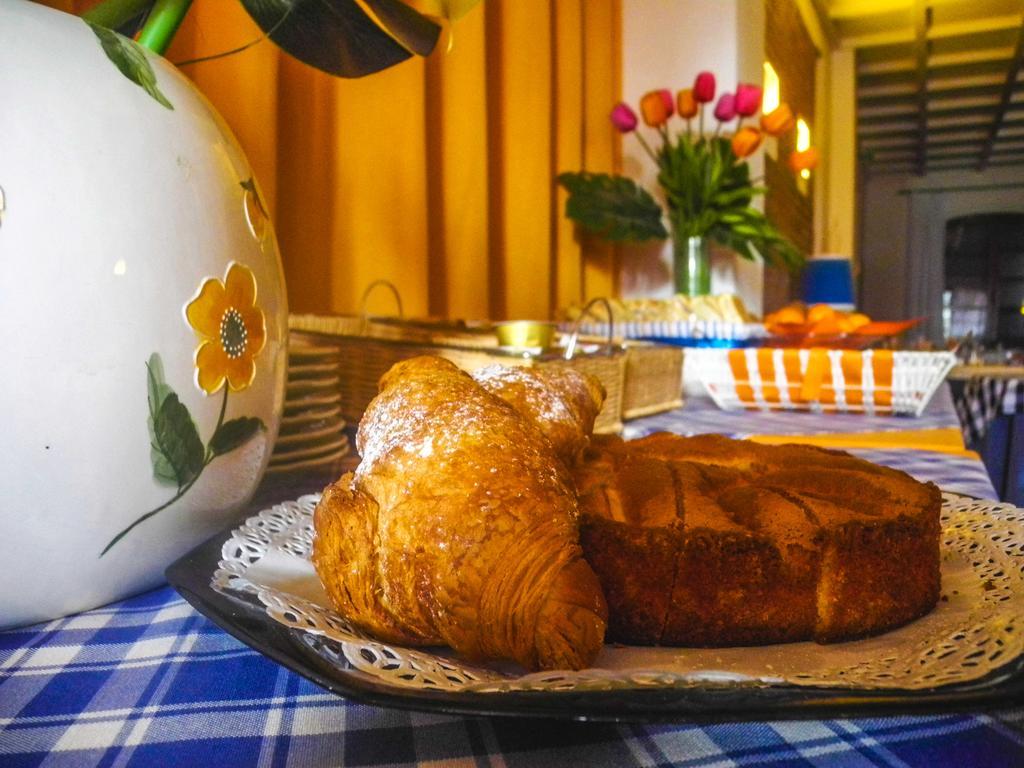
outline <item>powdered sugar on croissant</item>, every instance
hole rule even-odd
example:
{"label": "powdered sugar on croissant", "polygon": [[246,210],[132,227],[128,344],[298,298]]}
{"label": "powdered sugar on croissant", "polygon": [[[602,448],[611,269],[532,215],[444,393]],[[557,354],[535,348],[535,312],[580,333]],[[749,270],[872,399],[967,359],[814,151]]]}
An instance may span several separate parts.
{"label": "powdered sugar on croissant", "polygon": [[590,664],[602,646],[607,617],[603,593],[578,544],[577,503],[569,473],[538,424],[444,359],[423,356],[397,364],[381,380],[381,391],[365,412],[356,438],[362,461],[356,472],[328,489],[316,511],[313,561],[331,599],[346,618],[369,633],[393,642],[448,645],[472,659],[511,659],[530,669],[579,668]]}

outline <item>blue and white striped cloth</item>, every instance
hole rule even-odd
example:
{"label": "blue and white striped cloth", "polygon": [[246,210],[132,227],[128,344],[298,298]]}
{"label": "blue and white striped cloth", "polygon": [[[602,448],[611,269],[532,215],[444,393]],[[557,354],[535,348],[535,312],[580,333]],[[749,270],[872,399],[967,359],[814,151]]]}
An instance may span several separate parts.
{"label": "blue and white striped cloth", "polygon": [[[621,338],[658,340],[664,343],[681,343],[701,340],[725,342],[741,342],[765,338],[769,335],[762,323],[740,323],[721,320],[702,320],[694,318],[687,320],[660,320],[616,322],[611,330],[606,322],[583,323],[578,327],[581,334],[604,338],[610,334]],[[562,326],[563,331],[571,332],[573,324],[569,323]]]}

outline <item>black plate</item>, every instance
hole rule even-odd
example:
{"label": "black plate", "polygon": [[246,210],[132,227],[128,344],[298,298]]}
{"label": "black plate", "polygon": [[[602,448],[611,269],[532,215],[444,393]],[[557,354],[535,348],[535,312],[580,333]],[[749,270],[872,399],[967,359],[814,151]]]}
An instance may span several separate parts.
{"label": "black plate", "polygon": [[396,688],[379,683],[348,666],[342,657],[332,663],[332,643],[289,628],[270,618],[254,598],[227,596],[212,589],[210,580],[220,561],[222,544],[232,535],[230,529],[210,539],[170,566],[165,573],[172,586],[201,613],[236,638],[285,667],[339,695],[370,704],[459,715],[546,717],[582,720],[632,722],[702,722],[869,717],[888,715],[961,712],[1010,707],[1024,703],[1024,656],[1019,658],[973,682],[920,690],[891,689],[872,691],[802,686],[712,685],[602,691],[471,693]]}

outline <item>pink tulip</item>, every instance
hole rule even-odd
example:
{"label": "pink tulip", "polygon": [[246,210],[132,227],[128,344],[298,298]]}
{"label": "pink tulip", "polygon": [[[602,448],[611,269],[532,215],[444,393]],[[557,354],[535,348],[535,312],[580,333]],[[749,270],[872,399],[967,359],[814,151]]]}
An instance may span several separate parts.
{"label": "pink tulip", "polygon": [[737,86],[735,97],[735,110],[736,114],[742,117],[748,117],[754,115],[760,108],[762,97],[762,87],[752,84],[742,83]]}
{"label": "pink tulip", "polygon": [[727,122],[733,119],[736,115],[735,102],[734,94],[726,92],[721,95],[715,108],[714,113],[715,118],[721,122]]}
{"label": "pink tulip", "polygon": [[610,116],[611,121],[616,129],[623,134],[631,132],[636,128],[638,121],[636,113],[624,102],[620,102],[612,110]]}
{"label": "pink tulip", "polygon": [[716,85],[715,77],[712,72],[702,71],[697,76],[693,88],[694,97],[698,103],[706,103],[714,101]]}

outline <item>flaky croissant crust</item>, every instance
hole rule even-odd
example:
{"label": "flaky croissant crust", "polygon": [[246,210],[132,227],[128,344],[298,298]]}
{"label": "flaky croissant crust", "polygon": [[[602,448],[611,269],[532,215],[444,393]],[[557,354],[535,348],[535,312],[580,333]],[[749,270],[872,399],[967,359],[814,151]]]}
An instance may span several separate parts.
{"label": "flaky croissant crust", "polygon": [[576,499],[569,473],[535,423],[450,363],[438,358],[418,358],[397,364],[381,379],[381,389],[362,419],[356,441],[362,460],[355,473],[328,489],[316,511],[313,561],[330,597],[349,620],[374,636],[400,644],[446,644],[472,659],[511,659],[530,669],[579,668],[590,664],[602,646],[607,612],[598,579],[583,560],[578,540]]}

